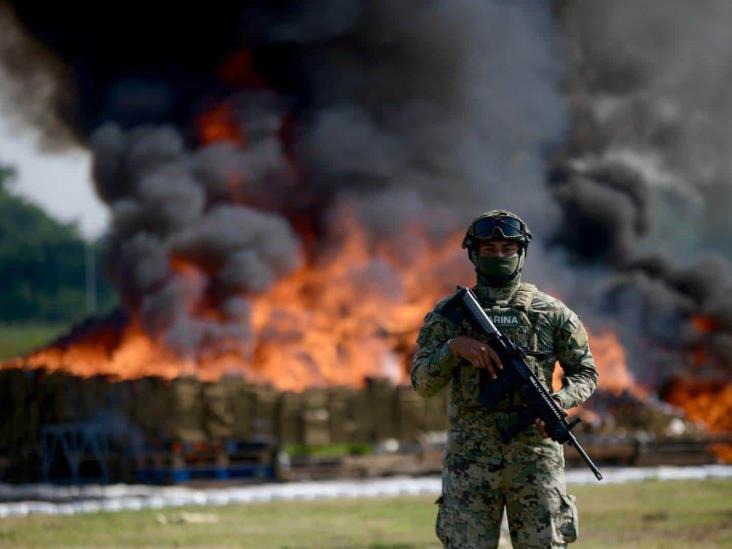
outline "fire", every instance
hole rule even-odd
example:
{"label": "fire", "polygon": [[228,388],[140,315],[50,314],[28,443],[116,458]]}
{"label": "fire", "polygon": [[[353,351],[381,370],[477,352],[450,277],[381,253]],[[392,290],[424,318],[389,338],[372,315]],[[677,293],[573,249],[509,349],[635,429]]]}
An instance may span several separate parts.
{"label": "fire", "polygon": [[[689,380],[675,379],[666,386],[663,392],[664,399],[671,404],[683,409],[690,419],[701,422],[713,433],[732,433],[732,383],[722,380],[717,381],[703,380]],[[732,445],[724,445],[720,444],[712,446],[715,452],[721,460],[728,463],[732,462]]]}
{"label": "fire", "polygon": [[692,316],[690,321],[693,327],[698,331],[702,333],[710,333],[719,330],[720,326],[719,322],[716,318],[705,315],[697,314]]}
{"label": "fire", "polygon": [[255,362],[259,371],[279,387],[298,390],[312,384],[360,385],[366,375],[386,375],[396,382],[406,382],[409,355],[424,315],[439,298],[450,291],[430,276],[436,267],[454,263],[457,237],[436,250],[423,255],[414,263],[400,265],[385,247],[371,251],[365,232],[355,230],[338,253],[316,265],[309,265],[291,277],[278,283],[272,290],[255,301],[253,323],[258,343],[255,353]]}
{"label": "fire", "polygon": [[[386,376],[397,382],[405,382],[414,342],[425,312],[454,288],[440,283],[440,272],[458,272],[464,267],[465,283],[470,280],[470,271],[458,245],[459,234],[437,246],[431,246],[417,228],[411,228],[408,246],[415,255],[398,251],[395,241],[386,240],[374,245],[355,222],[346,220],[338,233],[346,236],[327,253],[310,262],[263,294],[253,298],[251,320],[254,344],[251,354],[240,351],[214,352],[194,358],[181,358],[145,332],[135,318],[122,326],[100,325],[61,344],[41,350],[27,357],[4,363],[4,367],[28,367],[67,371],[82,376],[104,374],[123,379],[155,375],[171,378],[192,373],[205,380],[213,380],[229,374],[241,375],[254,382],[268,382],[281,389],[301,390],[309,386],[341,385],[360,386],[366,376]],[[200,283],[197,267],[173,257],[170,267],[177,275],[193,285]],[[211,308],[205,303],[190,303],[188,307],[198,315],[211,315]]]}
{"label": "fire", "polygon": [[118,326],[101,325],[68,344],[61,344],[41,350],[28,357],[7,362],[2,366],[11,367],[20,367],[43,368],[50,371],[63,370],[80,376],[107,375],[117,378],[137,378],[152,375],[169,378],[195,373],[195,365],[189,361],[181,361],[163,346],[156,345],[134,320],[120,329]]}
{"label": "fire", "polygon": [[228,101],[217,105],[208,111],[200,115],[197,122],[200,140],[203,145],[209,144],[222,141],[227,141],[239,146],[243,146],[246,142],[243,127],[238,123],[234,107]]}
{"label": "fire", "polygon": [[637,394],[642,392],[628,369],[625,350],[616,334],[611,331],[605,331],[590,335],[590,345],[599,373],[599,388],[614,394],[619,394],[625,391],[630,391]]}
{"label": "fire", "polygon": [[[281,389],[300,390],[313,385],[361,385],[366,376],[387,376],[395,382],[406,382],[415,339],[424,315],[438,299],[450,293],[454,287],[440,282],[460,275],[458,282],[469,285],[472,275],[458,244],[460,235],[456,235],[437,246],[430,244],[420,227],[408,227],[402,241],[386,238],[376,243],[349,215],[344,215],[335,233],[342,236],[340,242],[329,244],[328,249],[261,295],[251,298],[251,320],[252,342],[248,352],[232,344],[232,350],[203,352],[194,357],[182,358],[174,354],[161,342],[148,335],[134,317],[122,327],[102,324],[65,344],[44,349],[22,360],[22,366],[62,369],[84,377],[103,373],[120,379],[156,375],[170,378],[194,373],[203,379],[215,379],[228,374],[242,375],[253,381],[268,382]],[[625,352],[615,332],[604,331],[591,334],[591,346],[600,374],[600,387],[611,392],[640,391],[627,367]],[[203,283],[198,267],[173,256],[170,269],[180,278],[193,286]],[[187,304],[200,317],[216,318],[216,309],[203,301]],[[556,368],[554,387],[561,386],[561,368]],[[206,293],[195,293],[204,301]],[[20,361],[5,364],[18,366]]]}
{"label": "fire", "polygon": [[[627,391],[641,398],[647,396],[645,390],[637,384],[633,376],[628,369],[625,350],[616,333],[607,329],[595,333],[588,329],[590,345],[594,360],[599,373],[599,388],[610,393],[617,395]],[[552,382],[553,390],[561,389],[563,372],[558,366],[554,371]],[[590,413],[589,409],[584,412]]]}

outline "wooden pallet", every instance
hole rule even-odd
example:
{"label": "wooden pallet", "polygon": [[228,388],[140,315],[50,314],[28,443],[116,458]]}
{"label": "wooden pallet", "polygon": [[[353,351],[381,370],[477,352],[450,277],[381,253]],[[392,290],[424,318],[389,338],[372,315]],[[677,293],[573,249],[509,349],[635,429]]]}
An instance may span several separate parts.
{"label": "wooden pallet", "polygon": [[148,450],[140,453],[136,460],[136,478],[142,483],[180,483],[196,480],[222,481],[239,479],[266,480],[275,480],[274,464],[275,453],[272,445],[264,442],[240,441],[221,442],[174,443],[163,449]]}

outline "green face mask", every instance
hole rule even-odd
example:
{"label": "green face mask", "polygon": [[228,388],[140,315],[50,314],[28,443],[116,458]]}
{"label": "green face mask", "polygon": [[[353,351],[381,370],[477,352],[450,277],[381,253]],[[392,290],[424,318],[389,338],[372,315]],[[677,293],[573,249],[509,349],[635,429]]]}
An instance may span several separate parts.
{"label": "green face mask", "polygon": [[520,259],[520,254],[516,254],[506,257],[496,257],[478,256],[477,259],[479,272],[484,275],[490,277],[505,276],[512,275],[518,267]]}

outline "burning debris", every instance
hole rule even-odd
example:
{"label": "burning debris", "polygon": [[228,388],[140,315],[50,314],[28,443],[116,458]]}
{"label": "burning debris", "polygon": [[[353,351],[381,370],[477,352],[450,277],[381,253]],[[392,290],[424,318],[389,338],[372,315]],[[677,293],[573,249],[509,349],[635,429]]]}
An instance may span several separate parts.
{"label": "burning debris", "polygon": [[[220,39],[204,46],[197,58],[209,54],[211,65],[200,81],[211,86],[188,104],[171,95],[179,81],[160,65],[157,81],[115,77],[96,52],[76,51],[71,35],[44,35],[45,17],[18,5],[17,16],[43,42],[52,41],[50,55],[69,60],[79,54],[95,78],[90,88],[78,88],[81,116],[67,121],[94,153],[94,176],[98,193],[113,212],[106,264],[129,319],[118,345],[105,358],[94,352],[83,359],[73,348],[36,355],[27,363],[80,372],[95,362],[98,370],[125,377],[156,371],[165,375],[195,373],[205,378],[237,373],[286,388],[333,384],[359,385],[367,374],[403,380],[414,339],[426,306],[472,276],[457,243],[465,218],[507,186],[502,201],[519,205],[516,189],[537,194],[543,171],[542,148],[559,137],[564,111],[556,87],[560,68],[545,46],[554,39],[549,11],[544,8],[467,2],[459,5],[340,2],[296,3],[285,8],[254,2],[235,18],[241,27],[216,26],[230,32],[231,47],[224,53]],[[134,48],[159,65],[181,63],[147,34],[157,21],[153,14],[143,25]],[[548,225],[542,196],[521,210],[535,226]],[[189,34],[164,24],[163,31],[174,44]],[[412,23],[408,28],[395,24],[394,10],[404,10]],[[524,60],[520,71],[502,61],[505,52]],[[182,26],[200,27],[200,22],[184,14]],[[504,18],[514,21],[514,32],[501,32]],[[136,60],[117,60],[134,74]],[[131,354],[139,364],[121,367]],[[486,55],[495,55],[493,66],[485,66]],[[107,38],[95,36],[104,51]],[[90,108],[93,99],[106,109]]]}

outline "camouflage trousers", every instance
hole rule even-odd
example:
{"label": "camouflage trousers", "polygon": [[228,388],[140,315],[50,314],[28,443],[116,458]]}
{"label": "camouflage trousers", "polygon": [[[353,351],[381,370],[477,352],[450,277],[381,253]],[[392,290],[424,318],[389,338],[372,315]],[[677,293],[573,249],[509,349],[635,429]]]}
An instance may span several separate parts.
{"label": "camouflage trousers", "polygon": [[440,499],[436,528],[437,535],[445,547],[452,549],[477,549],[498,547],[500,528],[504,507],[508,518],[513,549],[560,548],[576,540],[578,532],[577,513],[573,496],[566,494],[563,456],[536,453],[523,456],[532,459],[496,460],[494,455],[487,459],[451,452],[449,442],[443,470],[443,493]]}

